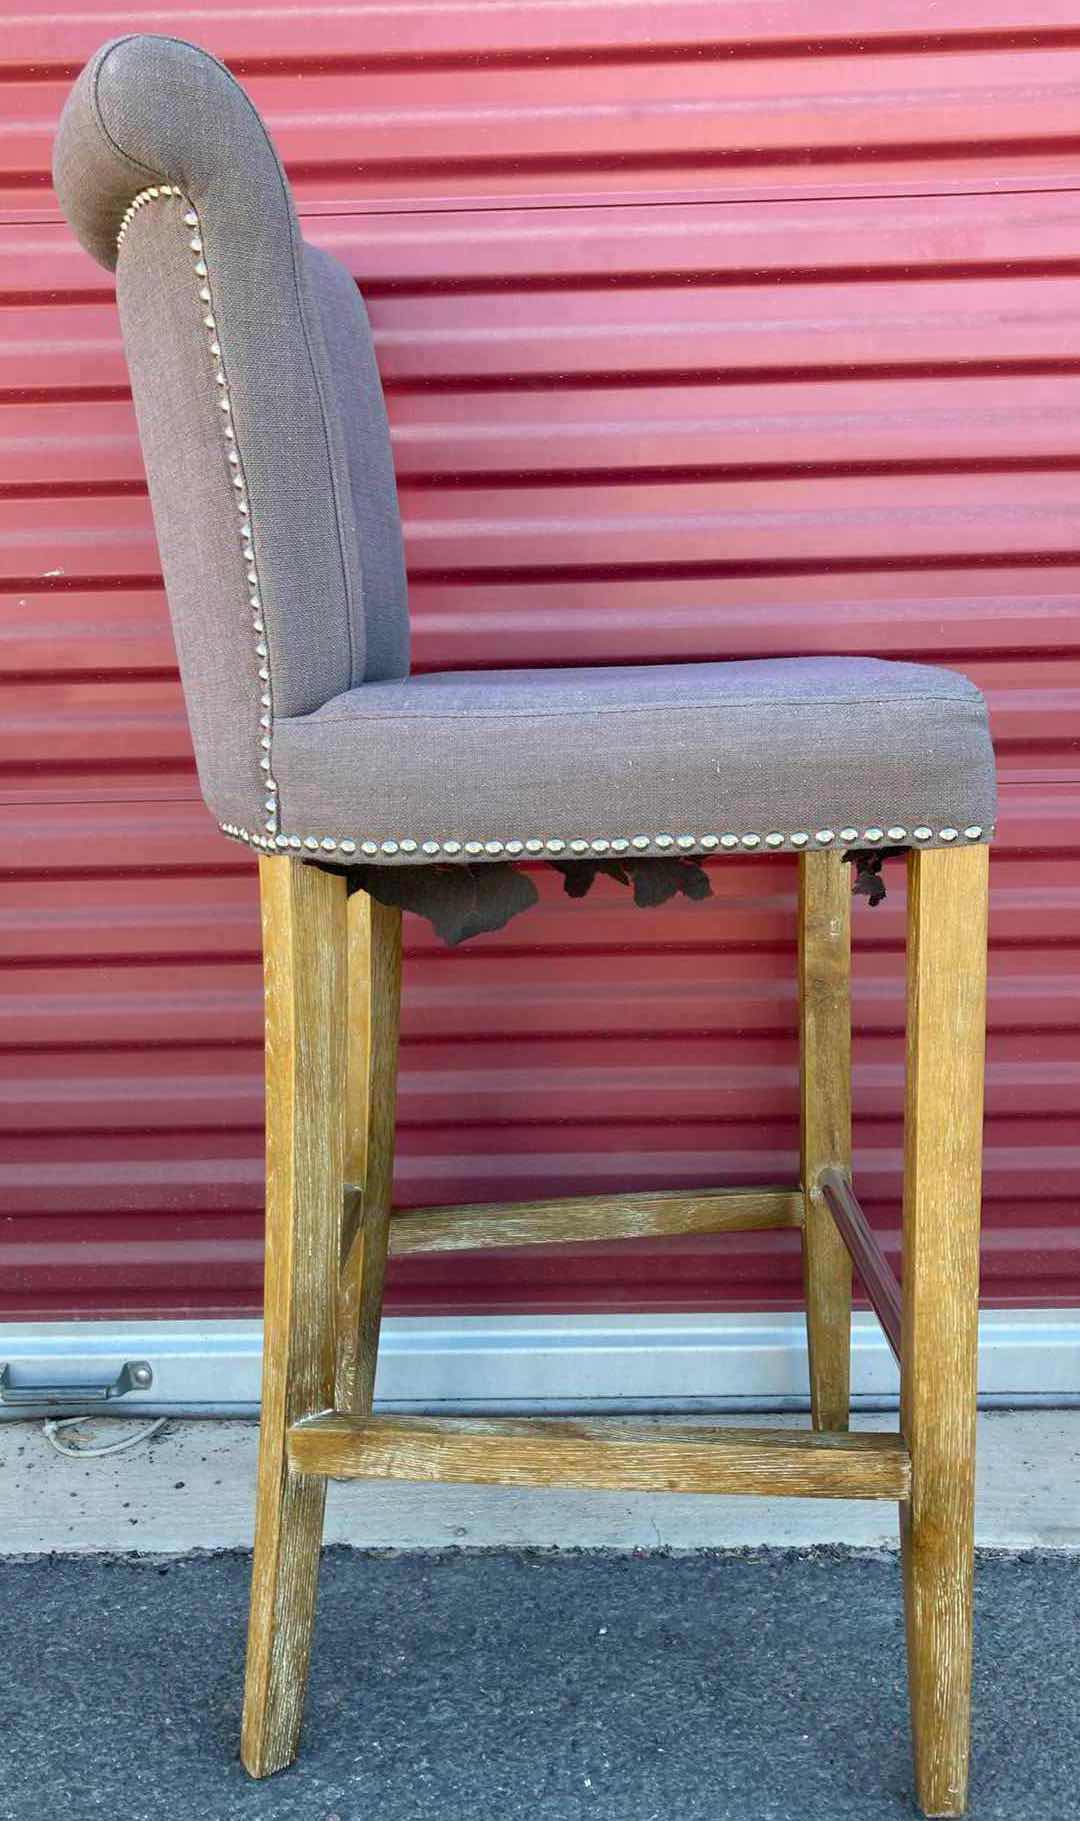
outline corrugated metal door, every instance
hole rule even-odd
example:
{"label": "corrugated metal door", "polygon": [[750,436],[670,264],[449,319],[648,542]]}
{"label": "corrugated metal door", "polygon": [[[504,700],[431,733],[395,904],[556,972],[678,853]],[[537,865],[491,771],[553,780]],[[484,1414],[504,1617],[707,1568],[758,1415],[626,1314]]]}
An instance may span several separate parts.
{"label": "corrugated metal door", "polygon": [[[227,1312],[257,1308],[260,1285],[260,995],[254,867],[216,834],[198,800],[108,279],[73,244],[47,188],[50,135],[67,82],[104,36],[145,26],[202,40],[245,80],[286,154],[310,237],[344,255],[369,297],[388,394],[407,533],[416,654],[420,667],[856,651],[956,662],[989,692],[1004,782],[994,901],[985,1291],[997,1303],[1080,1302],[1076,1212],[1080,755],[1077,750],[1080,409],[1080,27],[1060,0],[882,0],[857,30],[836,0],[374,5],[135,9],[85,0],[56,20],[42,3],[4,24],[0,362],[0,789],[4,806],[2,1315]],[[642,914],[607,886],[572,907],[545,873],[542,909],[456,954],[410,928],[398,1196],[411,1203],[792,1176],[797,1152],[792,865],[768,858],[715,867],[713,904]],[[404,1310],[766,1306],[798,1298],[798,1263],[789,1235],[402,1261],[392,1306]],[[858,911],[857,1086],[860,1191],[881,1226],[895,1225],[901,1116],[902,915],[898,882],[881,912]]]}

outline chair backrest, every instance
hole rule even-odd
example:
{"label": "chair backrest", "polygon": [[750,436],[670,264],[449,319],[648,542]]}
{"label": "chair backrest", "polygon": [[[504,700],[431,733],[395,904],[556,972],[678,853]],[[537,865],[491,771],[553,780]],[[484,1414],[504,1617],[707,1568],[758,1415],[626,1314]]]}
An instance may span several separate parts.
{"label": "chair backrest", "polygon": [[344,689],[408,673],[408,622],[400,528],[385,411],[366,312],[351,276],[335,259],[303,242],[282,166],[254,107],[224,66],[195,46],[163,36],[133,35],[106,44],[84,69],[68,99],[54,146],[54,181],[63,210],[84,248],[116,274],[118,302],[156,528],[202,789],[217,819],[256,829],[273,820],[272,720],[310,712]]}

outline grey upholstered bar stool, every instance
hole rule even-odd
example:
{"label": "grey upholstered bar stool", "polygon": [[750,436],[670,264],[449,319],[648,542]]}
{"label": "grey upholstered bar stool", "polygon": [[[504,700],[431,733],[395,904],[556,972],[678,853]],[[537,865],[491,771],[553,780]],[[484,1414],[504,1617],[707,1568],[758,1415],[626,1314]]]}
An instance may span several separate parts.
{"label": "grey upholstered bar stool", "polygon": [[[281,164],[245,93],[213,58],[175,39],[133,35],[104,46],[81,75],[66,106],[55,150],[56,189],[78,239],[116,277],[120,313],[202,790],[223,831],[261,858],[267,1010],[267,1284],[262,1446],[242,1756],[256,1777],[285,1766],[298,1749],[327,1475],[895,1498],[901,1506],[917,1792],[927,1814],[960,1814],[965,1800],[970,1680],[972,1513],[987,854],[995,810],[994,768],[983,701],[969,681],[946,670],[849,658],[410,675],[404,568],[385,414],[365,311],[348,272],[302,239]],[[544,856],[738,855],[768,848],[790,854],[800,870],[802,1181],[783,1188],[651,1194],[394,1216],[391,1201],[401,914],[347,888],[342,868],[450,865]],[[802,1228],[814,1427],[803,1434],[700,1428],[662,1438],[597,1422],[374,1419],[371,1402],[386,1251],[757,1226]],[[848,848],[908,850],[909,988],[902,1298],[850,1188]],[[851,1254],[903,1364],[900,1435],[848,1433]]]}

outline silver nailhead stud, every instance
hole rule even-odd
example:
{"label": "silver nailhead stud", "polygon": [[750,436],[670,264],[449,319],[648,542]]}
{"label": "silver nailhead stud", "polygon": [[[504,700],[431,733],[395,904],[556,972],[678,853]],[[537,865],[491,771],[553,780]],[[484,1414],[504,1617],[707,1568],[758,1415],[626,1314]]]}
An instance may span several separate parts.
{"label": "silver nailhead stud", "polygon": [[655,846],[662,848],[667,848],[674,844],[674,837],[669,834],[664,833],[655,835]]}
{"label": "silver nailhead stud", "polygon": [[480,854],[483,850],[483,844],[478,841],[467,841],[464,845],[465,852],[471,854]]}
{"label": "silver nailhead stud", "polygon": [[557,853],[563,851],[566,844],[562,839],[556,838],[551,838],[546,843],[546,847],[548,851]]}
{"label": "silver nailhead stud", "polygon": [[318,851],[319,843],[316,838],[310,836],[303,839],[303,844],[306,849],[313,851]]}
{"label": "silver nailhead stud", "polygon": [[392,839],[384,840],[381,844],[381,851],[389,856],[398,853],[398,842]]}
{"label": "silver nailhead stud", "polygon": [[901,826],[893,826],[888,828],[887,832],[888,838],[892,841],[900,841],[905,838],[907,832],[905,828]]}
{"label": "silver nailhead stud", "polygon": [[623,837],[612,839],[611,846],[612,851],[621,853],[626,851],[630,844],[628,839]]}
{"label": "silver nailhead stud", "polygon": [[484,842],[484,851],[493,856],[500,854],[503,850],[503,843],[499,840],[493,840],[495,839]]}
{"label": "silver nailhead stud", "polygon": [[983,832],[981,826],[974,825],[964,828],[964,837],[970,840],[978,840],[981,836]]}
{"label": "silver nailhead stud", "polygon": [[741,836],[741,842],[744,847],[749,848],[756,848],[760,843],[760,838],[757,834],[749,833]]}
{"label": "silver nailhead stud", "polygon": [[379,852],[377,843],[366,839],[361,845],[362,851],[368,855],[374,855]]}
{"label": "silver nailhead stud", "polygon": [[333,838],[327,837],[322,839],[321,844],[322,849],[328,851],[332,851],[336,849],[337,843]]}
{"label": "silver nailhead stud", "polygon": [[815,840],[822,845],[826,845],[832,842],[835,838],[834,833],[831,829],[824,829],[815,832]]}
{"label": "silver nailhead stud", "polygon": [[883,837],[883,832],[881,828],[873,827],[865,831],[865,839],[872,842],[880,841]]}
{"label": "silver nailhead stud", "polygon": [[855,828],[844,828],[839,831],[839,837],[842,842],[852,842],[858,839],[858,830]]}
{"label": "silver nailhead stud", "polygon": [[425,841],[422,845],[422,850],[425,854],[432,855],[437,855],[440,850],[439,843],[434,841]]}
{"label": "silver nailhead stud", "polygon": [[443,851],[450,854],[458,854],[461,850],[461,843],[454,838],[443,843]]}
{"label": "silver nailhead stud", "polygon": [[765,837],[767,846],[778,847],[783,845],[784,839],[784,834],[777,832],[770,832]]}
{"label": "silver nailhead stud", "polygon": [[530,838],[525,842],[526,851],[533,853],[539,853],[543,851],[544,846],[544,842],[537,838]]}
{"label": "silver nailhead stud", "polygon": [[715,849],[719,843],[719,837],[714,834],[709,834],[702,837],[700,843],[702,848],[710,850]]}
{"label": "silver nailhead stud", "polygon": [[575,839],[570,841],[570,847],[573,852],[580,853],[588,852],[589,846],[589,842],[582,839]]}
{"label": "silver nailhead stud", "polygon": [[590,843],[593,852],[604,853],[608,851],[610,844],[608,840],[604,838],[597,838]]}
{"label": "silver nailhead stud", "polygon": [[198,217],[194,211],[188,211],[183,218],[186,225],[195,226],[198,224]]}
{"label": "silver nailhead stud", "polygon": [[640,850],[648,848],[650,844],[650,837],[646,835],[638,835],[632,838],[632,843],[633,847]]}
{"label": "silver nailhead stud", "polygon": [[689,834],[685,834],[677,837],[677,844],[680,848],[687,849],[692,848],[697,845],[696,836]]}
{"label": "silver nailhead stud", "polygon": [[411,853],[417,850],[417,843],[415,839],[409,838],[403,838],[400,843],[401,852]]}
{"label": "silver nailhead stud", "polygon": [[505,849],[508,854],[520,854],[523,850],[523,844],[520,840],[515,839],[508,841],[505,845]]}
{"label": "silver nailhead stud", "polygon": [[356,845],[355,841],[346,839],[340,842],[340,849],[343,854],[353,855],[356,851]]}
{"label": "silver nailhead stud", "polygon": [[943,841],[950,842],[958,838],[958,830],[952,827],[945,827],[940,830],[940,837]]}
{"label": "silver nailhead stud", "polygon": [[791,846],[800,847],[805,846],[808,842],[809,837],[806,832],[799,831],[794,833],[790,837]]}
{"label": "silver nailhead stud", "polygon": [[289,836],[289,845],[292,850],[300,849],[302,845],[301,838],[297,836]]}
{"label": "silver nailhead stud", "polygon": [[932,838],[932,831],[929,827],[923,826],[916,826],[913,831],[914,838],[923,841],[928,840]]}
{"label": "silver nailhead stud", "polygon": [[738,837],[732,833],[725,833],[720,838],[720,843],[724,848],[729,849],[738,846]]}

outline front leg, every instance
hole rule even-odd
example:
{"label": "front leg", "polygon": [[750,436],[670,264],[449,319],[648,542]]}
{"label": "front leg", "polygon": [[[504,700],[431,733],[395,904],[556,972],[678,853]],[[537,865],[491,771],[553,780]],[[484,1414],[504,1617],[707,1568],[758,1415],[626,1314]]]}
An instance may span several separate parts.
{"label": "front leg", "polygon": [[257,1512],[241,1755],[249,1774],[261,1778],[287,1765],[296,1756],[307,1682],[325,1504],[325,1477],[296,1474],[286,1461],[286,1436],[291,1423],[333,1407],[336,1311],[343,1196],[346,968],[346,900],[344,879],[280,856],[260,862],[265,980],[267,1161],[263,1379]]}

